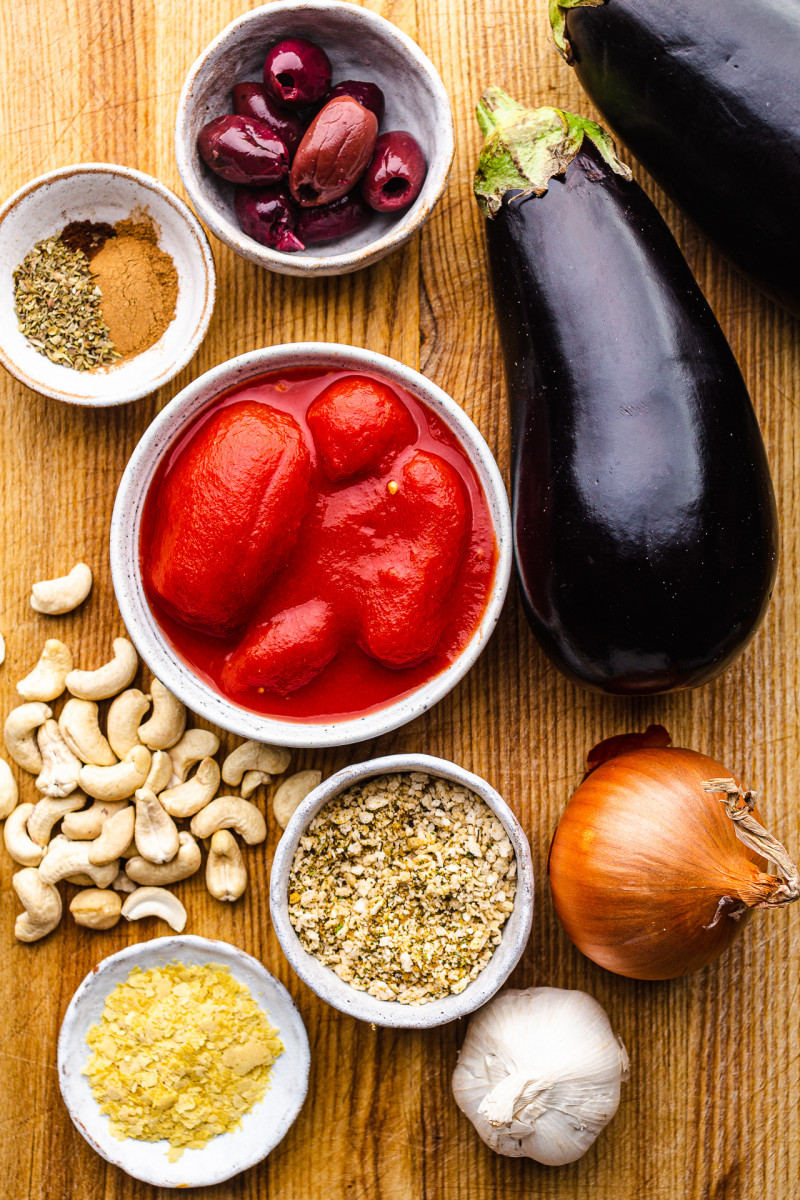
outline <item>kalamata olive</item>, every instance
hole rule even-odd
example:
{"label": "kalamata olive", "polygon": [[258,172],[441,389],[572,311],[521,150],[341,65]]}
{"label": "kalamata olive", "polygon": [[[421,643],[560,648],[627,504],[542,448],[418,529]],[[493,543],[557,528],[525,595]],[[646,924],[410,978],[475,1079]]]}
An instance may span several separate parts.
{"label": "kalamata olive", "polygon": [[234,199],[234,206],[238,221],[244,233],[261,244],[286,252],[291,252],[304,249],[304,243],[294,233],[297,217],[297,211],[284,185],[258,189],[242,187],[237,188]]}
{"label": "kalamata olive", "polygon": [[373,215],[356,190],[354,190],[328,204],[299,209],[295,229],[297,236],[307,245],[317,244],[345,237],[363,227]]}
{"label": "kalamata olive", "polygon": [[328,101],[339,95],[348,95],[374,113],[379,124],[383,118],[385,106],[384,94],[380,88],[372,82],[366,81],[347,80],[339,83],[332,88],[327,97]]}
{"label": "kalamata olive", "polygon": [[380,212],[393,212],[407,207],[417,198],[426,174],[426,164],[421,148],[415,138],[408,131],[398,130],[382,134],[377,140],[372,158],[364,174],[361,184],[362,195],[370,207]]}
{"label": "kalamata olive", "polygon": [[289,169],[289,154],[285,142],[264,123],[249,117],[229,114],[214,119],[205,125],[198,136],[198,150],[205,163],[222,178],[235,183],[255,185],[273,183],[284,177]]}
{"label": "kalamata olive", "polygon": [[289,185],[292,195],[303,207],[329,203],[348,192],[358,182],[371,158],[376,142],[378,124],[375,115],[349,96],[339,96],[328,102],[320,111],[309,126],[295,155],[289,177]]}
{"label": "kalamata olive", "polygon": [[305,132],[306,124],[298,113],[282,108],[266,91],[262,84],[244,80],[233,87],[232,94],[234,113],[239,115],[254,118],[266,124],[284,141],[291,157],[293,156]]}
{"label": "kalamata olive", "polygon": [[264,87],[280,103],[293,108],[314,103],[326,95],[331,83],[331,64],[324,50],[312,41],[302,38],[287,38],[273,46],[267,54],[264,69]]}

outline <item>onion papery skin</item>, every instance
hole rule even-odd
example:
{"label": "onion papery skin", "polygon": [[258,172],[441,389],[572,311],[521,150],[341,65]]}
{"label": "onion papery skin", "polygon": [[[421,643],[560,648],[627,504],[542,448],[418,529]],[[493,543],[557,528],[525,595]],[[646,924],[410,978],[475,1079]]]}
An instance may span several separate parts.
{"label": "onion papery skin", "polygon": [[583,781],[570,800],[554,835],[547,866],[557,915],[571,940],[590,960],[619,975],[642,980],[666,980],[699,971],[724,953],[745,923],[751,907],[769,897],[778,881],[765,873],[766,862],[740,842],[718,794],[704,793],[704,783],[732,773],[712,758],[680,747],[631,750],[597,767]]}

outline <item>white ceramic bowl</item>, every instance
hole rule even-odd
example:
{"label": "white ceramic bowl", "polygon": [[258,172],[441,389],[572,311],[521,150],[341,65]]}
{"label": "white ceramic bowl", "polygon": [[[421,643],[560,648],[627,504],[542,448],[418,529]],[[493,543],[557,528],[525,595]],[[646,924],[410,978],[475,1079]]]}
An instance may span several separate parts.
{"label": "white ceramic bowl", "polygon": [[[486,781],[451,762],[422,754],[403,754],[374,759],[342,769],[314,789],[297,808],[278,844],[270,878],[270,907],[273,926],[288,961],[300,978],[321,998],[344,1013],[372,1024],[402,1028],[432,1028],[468,1014],[487,1002],[505,982],[522,955],[530,933],[533,912],[534,880],[529,844],[525,834],[508,805]],[[486,968],[460,993],[418,1006],[379,1000],[350,986],[303,948],[290,921],[288,911],[288,883],[297,846],[312,819],[327,802],[356,783],[379,775],[418,771],[450,781],[475,792],[497,816],[510,840],[517,860],[517,886],[514,907],[504,927],[501,940]]]}
{"label": "white ceramic bowl", "polygon": [[[281,1141],[299,1113],[306,1096],[310,1064],[309,1044],[303,1021],[288,992],[256,959],[227,943],[194,936],[170,936],[132,945],[103,960],[81,983],[67,1008],[58,1041],[58,1074],[62,1095],[74,1125],[98,1154],[133,1177],[153,1186],[183,1188],[218,1184],[261,1161]],[[234,977],[246,986],[277,1029],[285,1050],[271,1069],[269,1086],[262,1100],[243,1116],[240,1128],[212,1139],[202,1150],[187,1149],[175,1164],[167,1161],[168,1142],[120,1141],[109,1134],[109,1120],[93,1097],[87,1076],[81,1073],[90,1055],[85,1034],[101,1017],[108,994],[137,966],[144,970],[168,964],[174,960],[187,964],[218,963],[228,967]]]}
{"label": "white ceramic bowl", "polygon": [[[27,183],[0,207],[0,362],[16,378],[35,391],[70,403],[95,406],[117,405],[148,395],[169,381],[190,361],[205,336],[215,302],[215,268],[206,235],[191,210],[158,180],[133,169],[110,164],[88,163],[56,169]],[[37,242],[60,232],[71,220],[116,223],[141,210],[151,216],[160,230],[159,245],[173,259],[180,282],[175,317],[157,343],[132,359],[84,373],[55,363],[35,350],[20,331],[14,309],[13,271]]]}
{"label": "white ceramic bowl", "polygon": [[[388,357],[354,347],[324,343],[296,343],[255,351],[225,362],[188,385],[155,419],[144,434],[129,461],[119,487],[111,523],[110,546],[112,577],[121,616],[137,649],[154,674],[194,712],[212,722],[241,736],[284,746],[315,747],[343,745],[376,737],[408,722],[436,704],[466,674],[484,648],[499,617],[508,587],[512,562],[510,510],[502,478],[487,443],[461,408],[443,391],[420,374]],[[495,576],[486,610],[471,640],[448,668],[409,695],[374,713],[329,724],[271,719],[232,703],[198,677],[172,648],[153,617],[141,579],[139,547],[141,521],[147,492],[163,456],[189,422],[221,393],[265,373],[301,367],[371,371],[417,396],[443,420],[465,449],[483,489],[493,521],[498,554]]]}
{"label": "white ceramic bowl", "polygon": [[[178,104],[175,137],[177,163],[184,186],[200,216],[217,237],[243,257],[279,273],[307,276],[347,274],[377,261],[404,243],[424,224],[445,189],[454,153],[453,119],[449,100],[438,72],[417,44],[390,22],[369,9],[336,0],[281,0],[247,11],[228,25],[200,55],[186,78]],[[383,89],[387,106],[380,132],[404,128],[418,139],[429,167],[420,194],[410,208],[397,214],[375,214],[368,226],[355,234],[290,255],[260,245],[240,229],[233,208],[234,186],[215,175],[199,158],[196,135],[212,118],[232,112],[230,92],[235,83],[246,79],[261,82],[266,51],[285,36],[304,36],[319,43],[332,61],[334,83],[348,79],[368,79]]]}

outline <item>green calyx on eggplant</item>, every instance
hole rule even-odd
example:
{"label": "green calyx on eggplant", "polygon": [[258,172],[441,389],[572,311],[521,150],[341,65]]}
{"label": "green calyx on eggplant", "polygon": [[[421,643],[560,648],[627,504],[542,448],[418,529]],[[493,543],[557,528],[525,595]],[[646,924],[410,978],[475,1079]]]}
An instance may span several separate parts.
{"label": "green calyx on eggplant", "polygon": [[760,287],[800,317],[800,223],[797,218],[797,197],[800,192],[800,92],[797,85],[800,56],[800,3],[790,0],[550,0],[550,17],[555,44],[610,127],[662,187],[738,267]]}
{"label": "green calyx on eggplant", "polygon": [[585,686],[615,694],[645,694],[697,686],[715,677],[740,654],[759,625],[768,605],[777,563],[777,524],[771,478],[756,417],[734,356],[662,217],[617,157],[610,138],[599,126],[553,108],[528,112],[495,87],[483,95],[477,116],[487,137],[475,177],[476,196],[484,214],[491,278],[510,403],[512,446],[512,497],[516,564],[526,615],[544,650],[566,675]]}

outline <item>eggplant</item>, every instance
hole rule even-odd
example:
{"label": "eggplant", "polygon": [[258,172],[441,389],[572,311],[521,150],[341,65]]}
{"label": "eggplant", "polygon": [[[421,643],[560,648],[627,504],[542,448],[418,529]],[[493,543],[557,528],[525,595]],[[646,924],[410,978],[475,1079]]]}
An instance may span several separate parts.
{"label": "eggplant", "polygon": [[797,72],[800,59],[800,3],[793,0],[564,0],[551,0],[551,18],[556,44],[607,123],[669,195],[743,272],[796,315],[800,315],[800,223],[796,215],[800,186],[800,91]]}
{"label": "eggplant", "polygon": [[715,677],[741,653],[765,615],[777,567],[777,524],[772,483],[757,419],[733,353],[662,217],[619,159],[609,134],[589,120],[551,108],[528,111],[497,88],[490,88],[478,106],[478,118],[486,138],[475,179],[476,196],[484,214],[491,280],[504,359],[511,418],[513,527],[517,569],[525,611],[535,635],[556,666],[577,683],[616,695],[648,694],[698,686]]}

